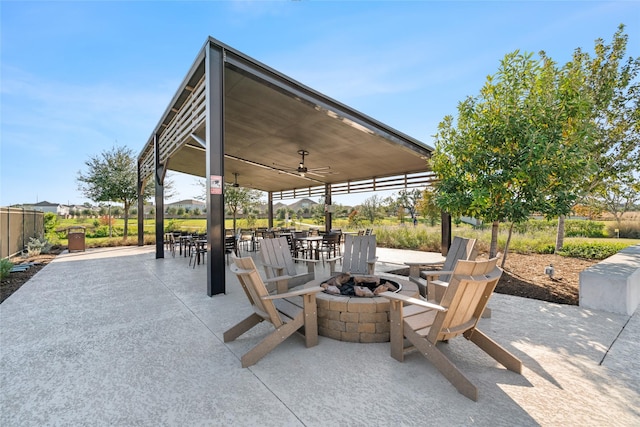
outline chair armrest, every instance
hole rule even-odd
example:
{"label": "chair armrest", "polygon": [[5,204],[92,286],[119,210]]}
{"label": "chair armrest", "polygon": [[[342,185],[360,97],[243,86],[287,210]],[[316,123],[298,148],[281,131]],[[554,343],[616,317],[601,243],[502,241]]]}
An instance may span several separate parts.
{"label": "chair armrest", "polygon": [[331,262],[335,262],[344,258],[345,257],[341,255],[341,256],[326,259],[325,261],[331,263]]}
{"label": "chair armrest", "polygon": [[404,303],[421,306],[422,307],[436,310],[441,311],[447,311],[448,309],[437,304],[432,303],[416,298],[407,296],[397,293],[387,291],[378,295],[393,300],[401,301]]}
{"label": "chair armrest", "polygon": [[280,294],[270,295],[266,295],[261,297],[262,300],[271,300],[291,297],[303,295],[319,292],[325,290],[321,287],[317,286],[315,287],[305,288],[301,289]]}
{"label": "chair armrest", "polygon": [[367,260],[367,263],[370,264],[375,264],[377,262],[378,258],[379,257],[377,257]]}
{"label": "chair armrest", "polygon": [[448,275],[453,274],[453,271],[449,270],[448,271],[444,270],[421,270],[420,273],[423,276],[433,276]]}
{"label": "chair armrest", "polygon": [[404,262],[405,265],[417,267],[428,267],[437,265],[441,265],[445,262],[444,261],[441,261],[437,262],[431,262],[427,263],[421,262]]}
{"label": "chair armrest", "polygon": [[446,282],[438,280],[433,280],[435,281],[428,281],[428,284],[433,285],[444,287],[448,287],[449,286],[449,282]]}
{"label": "chair armrest", "polygon": [[315,264],[320,262],[320,260],[311,259],[299,258],[291,258],[295,261],[297,261]]}
{"label": "chair armrest", "polygon": [[263,280],[264,284],[269,283],[277,282],[285,280],[287,281],[293,278],[291,277],[293,276],[285,275],[281,275],[283,276],[279,276]]}

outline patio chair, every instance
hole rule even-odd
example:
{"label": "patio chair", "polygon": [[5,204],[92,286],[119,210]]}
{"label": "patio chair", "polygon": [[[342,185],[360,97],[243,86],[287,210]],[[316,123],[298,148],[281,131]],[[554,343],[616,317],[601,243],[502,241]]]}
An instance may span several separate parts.
{"label": "patio chair", "polygon": [[225,246],[226,262],[229,266],[229,258],[231,254],[236,254],[234,255],[239,256],[239,248],[238,244],[240,237],[239,233],[236,235],[225,235]]}
{"label": "patio chair", "polygon": [[435,263],[427,263],[405,262],[409,267],[409,280],[417,284],[421,295],[431,301],[437,302],[441,299],[453,268],[458,260],[475,260],[478,251],[475,249],[476,239],[461,238],[456,236],[453,240],[445,259],[444,263],[439,262]]}
{"label": "patio chair", "polygon": [[[522,362],[478,329],[477,324],[503,271],[496,266],[498,257],[490,260],[478,261],[458,261],[452,273],[450,281],[439,304],[430,303],[421,299],[409,297],[397,293],[385,292],[380,295],[390,299],[390,334],[391,356],[402,363],[405,353],[417,349],[453,384],[460,393],[477,402],[478,389],[449,359],[436,345],[441,341],[447,341],[460,335],[473,342],[489,355],[508,369],[520,374],[522,370]],[[405,348],[405,337],[410,345]]]}
{"label": "patio chair", "polygon": [[[267,283],[275,283],[277,293],[287,292],[289,288],[298,286],[315,279],[315,264],[317,260],[298,258],[293,258],[291,254],[291,247],[286,237],[282,237],[269,239],[263,239],[260,255],[267,279]],[[296,262],[303,262],[307,264],[307,273],[297,273]]]}
{"label": "patio chair", "polygon": [[193,267],[194,269],[197,263],[199,266],[201,259],[203,263],[207,254],[207,241],[206,237],[198,236],[200,237],[195,237],[189,240],[189,263],[190,267],[193,259]]}
{"label": "patio chair", "polygon": [[325,260],[329,263],[331,276],[336,272],[335,264],[338,260],[342,260],[342,272],[348,272],[352,274],[358,274],[371,275],[375,274],[375,264],[377,260],[376,253],[376,239],[375,235],[370,235],[356,236],[349,234],[345,234],[344,247],[342,255],[337,257]]}
{"label": "patio chair", "polygon": [[175,258],[176,252],[176,247],[180,245],[174,233],[165,233],[164,241],[165,245],[165,249],[169,249],[173,257]]}
{"label": "patio chair", "polygon": [[232,255],[233,264],[230,268],[237,277],[252,307],[254,312],[236,325],[224,332],[223,339],[225,343],[234,340],[261,322],[266,321],[272,324],[275,329],[254,347],[241,357],[242,367],[252,366],[287,338],[297,331],[304,333],[306,347],[312,347],[318,344],[316,293],[323,290],[320,286],[274,295],[270,295],[251,257],[241,258]]}
{"label": "patio chair", "polygon": [[327,258],[331,257],[335,258],[341,255],[340,244],[341,237],[341,233],[331,232],[322,236],[322,241],[318,250],[321,255],[324,267],[325,261]]}

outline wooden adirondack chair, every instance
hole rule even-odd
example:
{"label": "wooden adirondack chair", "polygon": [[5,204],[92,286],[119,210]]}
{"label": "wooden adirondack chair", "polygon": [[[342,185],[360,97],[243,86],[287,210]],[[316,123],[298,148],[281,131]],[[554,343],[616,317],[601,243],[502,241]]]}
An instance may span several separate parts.
{"label": "wooden adirondack chair", "polygon": [[[444,263],[425,263],[405,262],[409,267],[409,279],[418,285],[419,289],[421,295],[431,301],[439,302],[443,294],[453,268],[458,260],[475,260],[478,251],[475,249],[476,239],[461,238],[456,236],[453,240],[445,259]],[[442,269],[434,269],[440,265]]]}
{"label": "wooden adirondack chair", "polygon": [[[439,341],[447,341],[460,335],[471,341],[508,369],[521,374],[522,362],[478,329],[477,324],[502,273],[501,269],[495,266],[498,258],[484,261],[458,261],[453,272],[440,304],[435,304],[416,298],[407,297],[396,293],[387,292],[380,294],[391,300],[390,321],[390,334],[391,356],[399,361],[403,361],[405,352],[417,349],[464,395],[477,402],[477,388],[436,346]],[[405,348],[405,337],[412,346]]]}
{"label": "wooden adirondack chair", "polygon": [[[315,279],[315,263],[320,262],[316,260],[297,258],[292,258],[290,245],[285,236],[277,238],[266,238],[262,240],[260,255],[267,279],[266,283],[275,283],[277,293],[287,292],[289,288],[295,287]],[[307,264],[307,273],[298,273],[295,262],[303,262]]]}
{"label": "wooden adirondack chair", "polygon": [[270,295],[251,257],[241,258],[232,255],[233,264],[230,268],[237,277],[252,307],[254,312],[246,318],[228,330],[223,335],[224,342],[231,342],[261,322],[266,321],[272,324],[275,330],[249,351],[241,357],[242,368],[253,365],[287,338],[297,331],[304,332],[306,347],[312,347],[318,344],[316,293],[323,290],[320,286],[298,290],[282,294]]}
{"label": "wooden adirondack chair", "polygon": [[349,234],[345,234],[344,245],[344,249],[342,255],[337,257],[325,260],[329,263],[330,269],[332,275],[336,272],[335,265],[338,260],[342,260],[342,272],[354,274],[375,275],[375,264],[377,260],[376,253],[376,239],[375,235],[370,235],[356,236]]}

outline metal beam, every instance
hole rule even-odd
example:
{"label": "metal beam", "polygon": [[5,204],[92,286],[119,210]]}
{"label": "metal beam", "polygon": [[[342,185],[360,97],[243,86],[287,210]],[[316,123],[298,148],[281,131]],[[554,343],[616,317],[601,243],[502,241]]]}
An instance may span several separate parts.
{"label": "metal beam", "polygon": [[138,246],[144,246],[144,194],[143,196],[144,188],[144,179],[141,178],[141,163],[138,159],[137,166],[137,192],[138,196],[137,201],[138,214],[137,218],[138,230],[137,236],[138,240]]}
{"label": "metal beam", "polygon": [[155,214],[156,222],[155,226],[156,246],[156,259],[164,258],[164,187],[162,177],[164,177],[163,166],[160,162],[160,147],[158,135],[154,135],[154,159],[155,171],[154,175],[155,185],[155,200],[156,210]]}
{"label": "metal beam", "polygon": [[209,43],[205,49],[206,121],[206,163],[207,197],[207,295],[212,296],[218,294],[225,293],[226,289],[225,285],[224,220],[224,120],[224,49]]}

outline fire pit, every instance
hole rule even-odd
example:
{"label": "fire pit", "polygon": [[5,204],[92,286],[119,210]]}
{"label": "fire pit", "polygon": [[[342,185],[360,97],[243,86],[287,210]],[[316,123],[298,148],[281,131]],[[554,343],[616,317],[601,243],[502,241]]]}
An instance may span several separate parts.
{"label": "fire pit", "polygon": [[394,292],[398,292],[403,288],[401,284],[379,276],[367,275],[351,275],[348,273],[341,273],[328,279],[319,285],[324,288],[324,292],[333,295],[364,297],[374,297],[386,291]]}
{"label": "fire pit", "polygon": [[[318,331],[319,335],[342,341],[364,343],[389,342],[389,315],[390,305],[388,299],[376,295],[365,297],[353,295],[332,294],[326,291],[316,294],[318,315]],[[419,293],[417,285],[406,280],[388,277],[374,276],[363,276],[368,278],[377,278],[381,285],[376,285],[375,279],[371,283],[377,287],[388,283],[397,287],[397,292],[410,297],[418,297]],[[325,283],[330,282],[332,278],[311,281],[305,286],[321,286]]]}

